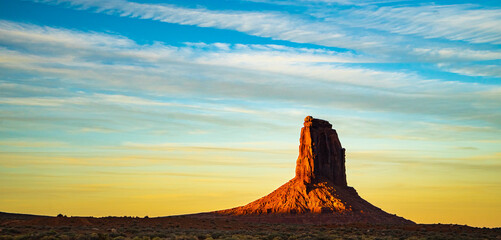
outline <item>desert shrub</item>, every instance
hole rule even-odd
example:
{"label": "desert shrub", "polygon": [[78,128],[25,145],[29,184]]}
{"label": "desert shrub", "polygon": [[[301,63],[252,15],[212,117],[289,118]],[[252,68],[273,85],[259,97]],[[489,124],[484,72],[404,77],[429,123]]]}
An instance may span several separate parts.
{"label": "desert shrub", "polygon": [[81,234],[77,234],[74,239],[77,240],[89,240],[89,237],[85,235]]}
{"label": "desert shrub", "polygon": [[175,238],[177,240],[199,240],[195,237],[197,236],[182,234],[180,235],[176,235]]}
{"label": "desert shrub", "polygon": [[[359,240],[362,239],[354,236],[343,236],[343,240]],[[332,239],[336,239],[333,237],[329,238]]]}
{"label": "desert shrub", "polygon": [[159,232],[155,234],[154,238],[161,238],[159,239],[167,238],[167,234],[165,233]]}
{"label": "desert shrub", "polygon": [[406,239],[409,240],[421,240],[424,239],[417,236],[412,236]]}
{"label": "desert shrub", "polygon": [[56,237],[54,236],[44,236],[40,239],[43,240],[56,240]]}
{"label": "desert shrub", "polygon": [[114,239],[118,237],[122,237],[121,236],[125,237],[126,236],[122,233],[117,232],[113,232],[108,234],[110,238]]}
{"label": "desert shrub", "polygon": [[199,240],[203,240],[212,238],[211,234],[210,233],[210,232],[203,230],[204,231],[199,231],[195,233],[193,233],[197,238]]}
{"label": "desert shrub", "polygon": [[211,232],[211,236],[214,240],[215,239],[221,238],[219,237],[223,234],[219,232],[213,232],[212,234]]}
{"label": "desert shrub", "polygon": [[71,238],[71,237],[65,234],[64,234],[57,236],[57,239],[62,240],[70,240]]}
{"label": "desert shrub", "polygon": [[35,237],[29,234],[22,234],[24,235],[19,235],[14,237],[14,240],[23,240],[38,239],[43,238],[40,236],[41,237],[35,236]]}
{"label": "desert shrub", "polygon": [[303,235],[301,236],[296,239],[307,240],[315,240],[315,238],[313,236],[309,235]]}
{"label": "desert shrub", "polygon": [[3,229],[2,232],[4,234],[13,235],[22,233],[21,232],[21,231],[15,228],[5,228],[7,229]]}
{"label": "desert shrub", "polygon": [[91,233],[87,238],[86,240],[110,240],[112,239],[108,234],[102,233]]}
{"label": "desert shrub", "polygon": [[236,235],[232,235],[231,238],[235,240],[257,240],[260,239],[255,236],[250,235],[234,234]]}
{"label": "desert shrub", "polygon": [[100,240],[99,235],[96,233],[91,233],[90,236],[90,238],[88,239],[93,240]]}
{"label": "desert shrub", "polygon": [[140,231],[138,229],[134,227],[135,228],[130,228],[126,229],[126,232],[132,234],[136,234]]}
{"label": "desert shrub", "polygon": [[71,231],[71,227],[69,226],[63,226],[59,227],[59,230],[62,231],[67,232]]}
{"label": "desert shrub", "polygon": [[262,239],[269,240],[284,240],[279,236],[281,235],[275,232],[273,232],[263,237]]}
{"label": "desert shrub", "polygon": [[332,239],[329,235],[322,233],[317,235],[314,237],[318,240],[327,240]]}

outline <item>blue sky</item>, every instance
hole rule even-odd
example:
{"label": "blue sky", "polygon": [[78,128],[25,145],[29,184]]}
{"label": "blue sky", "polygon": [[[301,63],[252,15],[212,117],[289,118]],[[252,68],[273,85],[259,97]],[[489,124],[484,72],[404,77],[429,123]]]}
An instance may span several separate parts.
{"label": "blue sky", "polygon": [[[501,8],[497,1],[444,1],[270,0],[182,1],[12,0],[0,2],[0,188],[5,197],[0,202],[9,211],[48,214],[66,213],[76,215],[145,215],[156,216],[214,210],[243,204],[265,194],[293,176],[300,128],[306,114],[329,120],[337,130],[347,151],[348,180],[365,198],[386,210],[420,222],[450,222],[484,226],[501,226],[501,184],[498,175],[501,165]],[[120,204],[108,206],[120,196],[130,196]],[[460,206],[466,213],[456,213]]]}

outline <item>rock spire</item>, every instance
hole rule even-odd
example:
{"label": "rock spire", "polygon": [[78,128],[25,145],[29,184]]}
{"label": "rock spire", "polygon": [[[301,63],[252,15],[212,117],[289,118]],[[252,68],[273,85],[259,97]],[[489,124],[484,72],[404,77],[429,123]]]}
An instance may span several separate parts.
{"label": "rock spire", "polygon": [[345,167],[345,151],[340,142],[336,130],[332,129],[332,125],[327,121],[307,116],[304,121],[304,126],[301,130],[299,152],[299,154],[296,165],[296,178],[308,183],[323,181],[327,180],[338,186],[347,186]]}

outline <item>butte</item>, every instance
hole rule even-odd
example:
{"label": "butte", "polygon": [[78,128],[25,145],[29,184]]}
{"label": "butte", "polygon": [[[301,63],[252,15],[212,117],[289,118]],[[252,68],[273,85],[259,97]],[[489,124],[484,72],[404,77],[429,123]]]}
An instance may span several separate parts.
{"label": "butte", "polygon": [[354,188],[347,185],[345,162],[345,150],[342,146],[336,130],[332,129],[332,125],[327,121],[307,116],[304,121],[304,125],[301,130],[299,150],[299,155],[296,162],[295,177],[269,194],[246,205],[230,209],[213,212],[213,214],[235,216],[249,216],[261,219],[288,219],[297,222],[306,219],[310,222],[335,223],[406,224],[412,224],[412,221],[388,213],[362,199]]}

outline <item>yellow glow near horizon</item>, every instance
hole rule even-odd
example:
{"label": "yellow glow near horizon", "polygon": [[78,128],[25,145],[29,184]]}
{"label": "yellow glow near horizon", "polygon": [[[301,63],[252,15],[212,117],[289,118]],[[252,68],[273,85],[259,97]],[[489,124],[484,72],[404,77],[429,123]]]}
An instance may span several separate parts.
{"label": "yellow glow near horizon", "polygon": [[[174,160],[160,156],[156,152],[152,155],[145,154],[144,158],[121,156],[103,158],[98,165],[87,164],[96,161],[96,157],[49,157],[26,153],[20,154],[1,153],[0,165],[11,169],[11,173],[3,173],[0,177],[2,196],[0,203],[3,211],[10,212],[51,215],[64,214],[71,216],[163,216],[203,212],[229,208],[245,204],[269,193],[294,176],[295,157],[290,152],[280,158],[290,157],[290,162],[282,165],[252,165],[253,158],[248,157],[248,152],[237,151],[231,153],[242,165],[225,163],[218,166],[211,165],[226,154],[217,151],[205,150],[195,154],[189,150],[179,150],[175,155],[188,157],[183,161],[198,163],[185,166],[180,159]],[[419,223],[452,223],[483,227],[499,227],[498,219],[501,200],[496,168],[473,173],[459,163],[454,166],[454,172],[448,167],[435,162],[428,164],[426,160],[419,163],[403,161],[397,165],[392,158],[404,158],[408,152],[398,156],[391,152],[369,152],[348,152],[347,167],[349,185],[355,187],[362,197],[385,211],[399,215]],[[467,159],[478,161],[499,158],[498,153],[491,156],[472,157]],[[167,172],[162,166],[167,163],[174,163]],[[277,157],[275,153],[263,153],[269,157]],[[212,156],[202,161],[202,156]],[[145,163],[144,159],[155,159]],[[467,180],[475,177],[474,181]]]}

